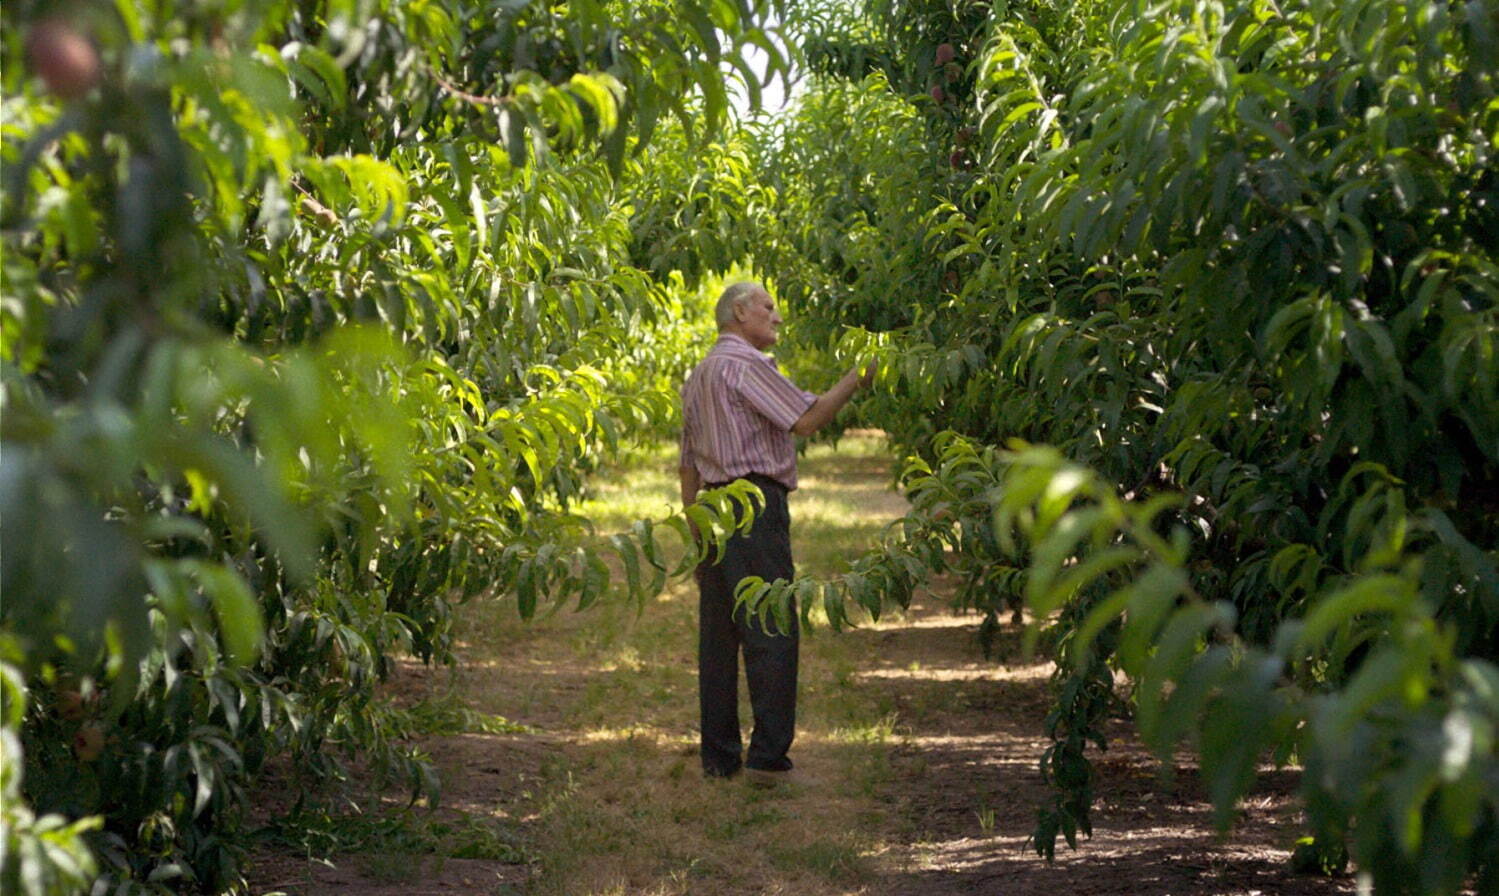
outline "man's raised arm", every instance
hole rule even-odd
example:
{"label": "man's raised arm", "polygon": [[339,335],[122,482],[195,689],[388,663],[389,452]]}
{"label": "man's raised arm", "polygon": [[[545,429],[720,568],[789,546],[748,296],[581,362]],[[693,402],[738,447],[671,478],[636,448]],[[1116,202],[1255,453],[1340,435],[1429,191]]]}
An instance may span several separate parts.
{"label": "man's raised arm", "polygon": [[817,398],[814,402],[791,427],[791,433],[800,436],[809,436],[830,423],[858,389],[870,385],[875,375],[875,367],[871,364],[860,374],[857,368],[851,369],[832,387]]}

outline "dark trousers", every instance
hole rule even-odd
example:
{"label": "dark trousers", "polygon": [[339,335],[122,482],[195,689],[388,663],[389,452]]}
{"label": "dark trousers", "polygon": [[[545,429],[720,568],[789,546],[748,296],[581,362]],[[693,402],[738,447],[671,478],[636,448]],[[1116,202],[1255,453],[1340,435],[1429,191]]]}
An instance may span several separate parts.
{"label": "dark trousers", "polygon": [[[732,776],[743,764],[754,769],[782,771],[793,767],[787,753],[794,737],[797,684],[799,629],[794,605],[790,632],[778,633],[773,618],[766,618],[767,632],[742,609],[734,612],[734,587],[746,576],[758,576],[765,580],[792,579],[794,573],[790,539],[786,488],[770,478],[751,474],[748,478],[762,489],[766,504],[758,513],[749,532],[729,538],[721,564],[705,564],[700,572],[699,669],[701,724],[701,761],[707,775]],[[747,756],[741,761],[741,738],[738,716],[738,655],[742,648],[753,717],[753,728]]]}

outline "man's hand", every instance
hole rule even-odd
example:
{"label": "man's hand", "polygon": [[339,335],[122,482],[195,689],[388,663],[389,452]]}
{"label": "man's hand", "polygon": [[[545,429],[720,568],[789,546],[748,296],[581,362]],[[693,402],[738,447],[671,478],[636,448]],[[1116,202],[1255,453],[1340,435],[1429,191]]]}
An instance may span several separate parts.
{"label": "man's hand", "polygon": [[790,429],[793,434],[805,437],[811,435],[829,423],[837,413],[850,399],[855,391],[870,384],[875,374],[875,364],[869,363],[861,374],[857,366],[847,371],[835,385],[816,399]]}
{"label": "man's hand", "polygon": [[872,385],[877,374],[877,362],[869,361],[864,367],[859,379],[859,384],[861,388],[868,388]]}

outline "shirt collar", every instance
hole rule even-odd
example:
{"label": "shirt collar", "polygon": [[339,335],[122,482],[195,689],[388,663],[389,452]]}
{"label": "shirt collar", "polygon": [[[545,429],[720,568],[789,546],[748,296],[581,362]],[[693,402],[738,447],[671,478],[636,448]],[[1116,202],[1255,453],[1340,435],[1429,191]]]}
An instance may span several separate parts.
{"label": "shirt collar", "polygon": [[735,333],[721,332],[719,336],[715,347],[720,347],[737,354],[751,353],[755,356],[763,359],[768,356],[764,353],[757,349],[743,337]]}

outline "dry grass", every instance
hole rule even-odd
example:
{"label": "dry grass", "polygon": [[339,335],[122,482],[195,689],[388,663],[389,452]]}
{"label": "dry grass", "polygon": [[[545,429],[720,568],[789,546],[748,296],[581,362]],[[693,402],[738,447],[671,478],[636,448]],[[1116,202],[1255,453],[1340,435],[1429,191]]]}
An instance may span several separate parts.
{"label": "dry grass", "polygon": [[[759,790],[739,780],[718,782],[702,778],[696,754],[696,586],[680,582],[637,616],[630,607],[608,604],[577,615],[565,608],[540,621],[521,623],[504,603],[472,615],[465,637],[462,689],[472,707],[538,726],[558,739],[556,754],[541,766],[531,839],[538,866],[527,890],[539,894],[838,894],[863,892],[883,850],[884,814],[873,797],[889,776],[895,737],[889,703],[854,695],[847,686],[859,675],[862,644],[817,631],[804,638],[796,780],[776,790]],[[802,488],[791,496],[798,570],[813,574],[837,571],[904,510],[904,501],[890,489],[889,459],[877,437],[861,434],[844,438],[837,447],[815,446],[802,461]],[[661,448],[599,478],[583,512],[606,530],[643,516],[659,516],[673,503],[677,486],[670,448]],[[747,697],[742,697],[745,732],[749,730]]]}

